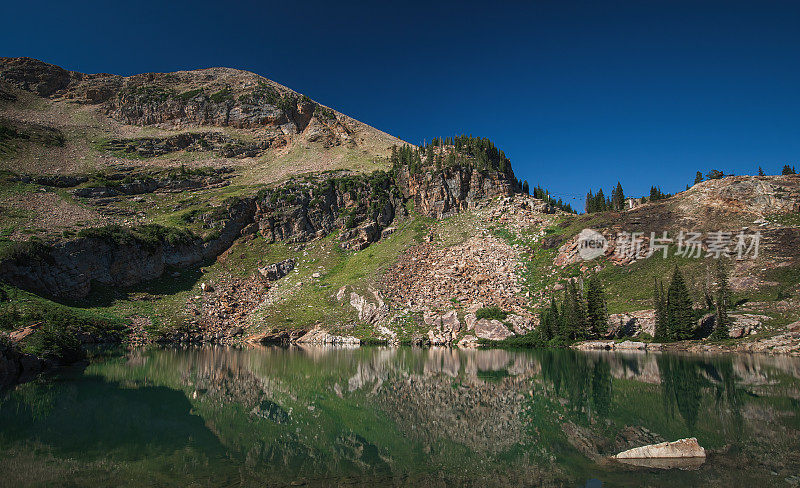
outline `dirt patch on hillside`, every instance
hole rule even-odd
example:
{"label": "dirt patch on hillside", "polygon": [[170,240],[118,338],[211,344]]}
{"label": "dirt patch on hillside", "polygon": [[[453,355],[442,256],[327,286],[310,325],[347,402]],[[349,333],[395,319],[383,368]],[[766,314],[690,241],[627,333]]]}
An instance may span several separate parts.
{"label": "dirt patch on hillside", "polygon": [[19,211],[30,212],[34,214],[30,219],[30,225],[26,226],[49,231],[60,231],[80,224],[93,225],[105,223],[108,219],[94,210],[66,200],[54,193],[46,192],[15,195],[0,202],[0,207]]}

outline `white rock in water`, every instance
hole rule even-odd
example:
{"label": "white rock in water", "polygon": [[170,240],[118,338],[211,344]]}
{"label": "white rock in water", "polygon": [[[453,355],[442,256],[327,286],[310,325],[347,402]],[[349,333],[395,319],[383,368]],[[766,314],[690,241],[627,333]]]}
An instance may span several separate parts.
{"label": "white rock in water", "polygon": [[666,442],[635,448],[625,451],[613,456],[616,459],[641,459],[664,458],[706,458],[705,450],[698,442],[696,438],[687,438],[671,442]]}

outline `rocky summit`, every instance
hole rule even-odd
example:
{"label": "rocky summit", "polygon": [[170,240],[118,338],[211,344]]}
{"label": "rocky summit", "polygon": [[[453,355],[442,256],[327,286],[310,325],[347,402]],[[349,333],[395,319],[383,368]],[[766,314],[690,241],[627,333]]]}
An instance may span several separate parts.
{"label": "rocky summit", "polygon": [[[3,222],[0,261],[2,328],[9,333],[40,325],[60,327],[65,335],[87,341],[230,343],[300,342],[317,344],[404,343],[470,347],[540,337],[548,326],[544,312],[573,289],[588,298],[591,278],[603,289],[604,313],[587,348],[622,348],[620,337],[651,351],[663,348],[652,340],[659,334],[652,286],[679,266],[696,316],[684,341],[662,346],[696,349],[799,353],[800,176],[726,176],[700,182],[683,192],[660,199],[643,199],[628,207],[578,215],[539,187],[533,193],[517,178],[506,155],[487,139],[460,135],[415,147],[257,74],[224,68],[125,76],[77,73],[30,58],[0,58],[0,218]],[[718,316],[709,290],[716,260],[710,242],[702,242],[695,257],[621,252],[623,236],[636,232],[644,249],[666,233],[675,236],[687,232],[760,235],[758,252],[747,258],[724,252],[732,298],[725,340],[707,340]],[[582,229],[594,229],[607,243],[599,257],[588,261],[580,252]],[[18,371],[22,355],[3,352],[5,371]],[[4,337],[6,352],[38,335]]]}

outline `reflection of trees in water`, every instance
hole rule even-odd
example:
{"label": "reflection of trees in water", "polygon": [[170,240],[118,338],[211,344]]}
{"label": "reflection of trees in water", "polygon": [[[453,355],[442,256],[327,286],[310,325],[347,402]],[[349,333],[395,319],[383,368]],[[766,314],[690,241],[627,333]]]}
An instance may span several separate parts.
{"label": "reflection of trees in water", "polygon": [[661,374],[662,398],[666,412],[674,416],[674,407],[676,406],[687,426],[691,428],[695,425],[702,397],[702,387],[711,385],[700,373],[700,368],[696,362],[668,355],[665,355],[659,358],[659,370]]}
{"label": "reflection of trees in water", "polygon": [[588,355],[570,351],[552,350],[546,350],[541,354],[542,373],[545,379],[551,383],[555,394],[562,396],[568,401],[568,408],[574,411],[586,412],[588,416],[596,414],[604,417],[608,415],[611,407],[613,390],[611,370],[610,365],[605,358],[593,358]]}
{"label": "reflection of trees in water", "polygon": [[594,370],[592,376],[592,401],[595,411],[600,415],[604,417],[608,416],[611,405],[613,392],[611,371],[609,363],[605,361],[598,361],[594,366]]}
{"label": "reflection of trees in water", "polygon": [[732,358],[722,357],[707,361],[669,355],[659,356],[658,363],[661,377],[662,395],[665,410],[668,414],[674,415],[675,406],[689,428],[695,427],[703,397],[708,390],[714,395],[716,415],[721,415],[728,407],[736,421],[741,424],[742,389],[737,387]]}

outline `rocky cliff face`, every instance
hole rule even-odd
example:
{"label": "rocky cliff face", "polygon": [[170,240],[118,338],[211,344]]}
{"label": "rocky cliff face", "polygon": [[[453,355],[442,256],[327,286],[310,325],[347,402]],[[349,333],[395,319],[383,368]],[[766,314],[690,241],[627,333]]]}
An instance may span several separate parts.
{"label": "rocky cliff face", "polygon": [[411,174],[406,168],[399,172],[398,183],[405,197],[413,201],[418,212],[436,218],[474,208],[476,202],[482,199],[504,196],[512,196],[515,192],[515,180],[513,172],[481,171],[472,166],[453,166],[440,171]]}
{"label": "rocky cliff face", "polygon": [[283,240],[293,242],[300,242],[324,236],[335,230],[343,230],[341,238],[345,241],[357,240],[366,245],[380,239],[382,230],[388,227],[396,218],[406,215],[403,198],[393,179],[387,173],[377,172],[371,175],[360,175],[344,176],[301,182],[294,182],[279,188],[264,192],[258,200],[255,218],[261,233],[269,240]]}
{"label": "rocky cliff face", "polygon": [[165,239],[154,242],[137,238],[121,229],[90,233],[86,236],[49,246],[42,246],[33,253],[21,253],[0,262],[0,278],[4,281],[37,293],[62,299],[79,299],[87,296],[94,282],[110,286],[126,287],[161,276],[168,267],[186,267],[218,255],[230,246],[252,220],[254,211],[254,201],[241,199],[227,209],[227,215],[218,237],[207,242],[198,239],[184,240],[172,243]]}
{"label": "rocky cliff face", "polygon": [[0,81],[47,98],[98,106],[109,117],[123,124],[143,126],[149,125],[167,129],[179,129],[203,126],[229,127],[258,130],[263,146],[280,146],[297,136],[310,142],[319,142],[328,147],[353,142],[356,131],[364,128],[362,124],[287,88],[253,73],[227,68],[217,68],[171,73],[147,73],[126,77],[108,74],[85,74],[71,71],[30,58],[0,58]]}
{"label": "rocky cliff face", "polygon": [[[348,175],[291,182],[278,188],[266,190],[256,196],[237,200],[215,216],[219,236],[205,242],[198,238],[185,238],[177,242],[167,240],[147,241],[115,235],[126,231],[92,232],[75,239],[39,248],[35,255],[12,256],[0,262],[0,279],[34,292],[62,299],[79,299],[87,296],[94,282],[107,286],[126,287],[161,276],[168,267],[187,267],[222,254],[240,235],[258,231],[270,241],[302,242],[323,237],[336,230],[341,230],[342,247],[359,251],[391,232],[390,226],[396,219],[407,215],[406,202],[411,198],[423,213],[438,217],[470,208],[480,199],[513,192],[513,187],[503,174],[495,173],[480,173],[470,168],[457,167],[436,174],[426,173],[409,177],[407,172],[396,179],[387,173],[377,172],[370,175]],[[122,191],[128,186],[89,188],[80,189],[80,197],[94,197],[113,190],[115,195],[153,191],[160,186],[153,179],[150,186],[137,182],[129,183],[130,191]]]}

